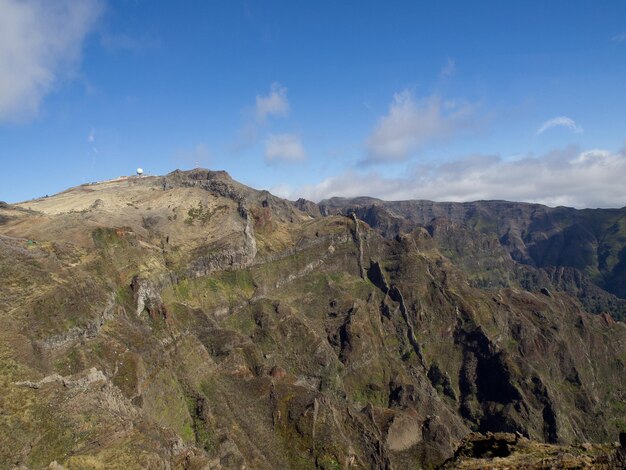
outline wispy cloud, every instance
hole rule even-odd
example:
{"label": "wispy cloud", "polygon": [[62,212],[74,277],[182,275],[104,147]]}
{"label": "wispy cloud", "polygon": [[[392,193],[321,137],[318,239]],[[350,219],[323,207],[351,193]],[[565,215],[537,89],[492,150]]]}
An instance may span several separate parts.
{"label": "wispy cloud", "polygon": [[59,0],[54,2],[30,0],[0,0],[0,101],[0,121],[17,121],[32,118],[37,112],[41,101],[61,80],[70,77],[80,62],[81,50],[84,39],[92,29],[102,10],[101,2],[97,0],[76,1],[72,0]]}
{"label": "wispy cloud", "polygon": [[288,134],[272,135],[271,133],[265,143],[265,155],[267,163],[282,162],[295,162],[302,161],[306,158],[306,154],[300,138],[299,136],[292,134]]}
{"label": "wispy cloud", "polygon": [[326,179],[318,184],[288,191],[285,187],[280,187],[282,194],[292,199],[303,197],[316,201],[333,196],[353,197],[365,195],[389,200],[422,199],[441,201],[467,201],[497,199],[543,203],[551,206],[564,205],[576,207],[621,207],[626,205],[623,183],[626,179],[626,149],[616,152],[599,149],[581,151],[574,146],[548,153],[539,157],[525,157],[511,162],[496,155],[471,155],[453,162],[437,165],[416,167],[403,178],[389,178],[374,170],[366,174],[350,171],[339,176]]}
{"label": "wispy cloud", "polygon": [[624,32],[619,34],[618,34],[613,37],[612,40],[616,42],[626,42],[626,32]]}
{"label": "wispy cloud", "polygon": [[245,121],[237,133],[237,138],[232,148],[233,152],[237,153],[257,143],[259,139],[260,129],[267,128],[271,125],[272,118],[277,117],[284,117],[288,116],[290,110],[290,106],[287,94],[288,89],[277,82],[273,82],[267,95],[256,95],[255,106],[244,110]]}
{"label": "wispy cloud", "polygon": [[442,68],[440,72],[440,76],[443,77],[449,77],[453,75],[456,71],[456,64],[454,60],[450,58],[447,58],[447,60],[445,64]]}
{"label": "wispy cloud", "polygon": [[583,129],[581,126],[577,125],[575,121],[568,117],[564,116],[560,116],[549,120],[543,123],[541,127],[537,131],[537,135],[541,134],[550,129],[554,127],[565,127],[571,130],[576,133],[582,133]]}
{"label": "wispy cloud", "polygon": [[206,145],[202,143],[197,143],[196,147],[178,150],[174,155],[172,159],[174,164],[186,167],[207,167],[211,160],[211,154]]}
{"label": "wispy cloud", "polygon": [[86,139],[87,142],[91,148],[91,155],[92,159],[91,164],[91,169],[95,169],[97,155],[99,154],[98,148],[96,146],[96,133],[94,128],[91,128],[89,133]]}
{"label": "wispy cloud", "polygon": [[474,107],[465,101],[443,101],[437,96],[433,96],[417,101],[414,97],[412,92],[406,90],[395,94],[387,114],[381,117],[376,127],[366,142],[368,155],[365,162],[372,163],[398,161],[405,160],[409,155],[427,143],[439,138],[452,135],[458,131],[470,127],[470,118],[474,111]]}
{"label": "wispy cloud", "polygon": [[271,88],[269,94],[264,96],[258,95],[256,97],[256,117],[259,122],[265,122],[268,117],[275,116],[288,116],[290,107],[287,95],[287,88],[276,82],[271,85]]}

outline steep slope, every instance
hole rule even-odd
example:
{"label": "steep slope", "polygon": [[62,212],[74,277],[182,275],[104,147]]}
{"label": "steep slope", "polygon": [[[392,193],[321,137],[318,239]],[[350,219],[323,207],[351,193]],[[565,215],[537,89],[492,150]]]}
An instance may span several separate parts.
{"label": "steep slope", "polygon": [[[626,430],[624,415],[626,380],[626,326],[606,316],[590,315],[568,292],[521,288],[516,264],[496,240],[471,238],[476,256],[467,256],[468,241],[444,223],[386,238],[354,216],[319,216],[308,203],[293,204],[236,182],[223,172],[196,170],[159,177],[126,178],[78,187],[52,197],[0,207],[0,272],[4,281],[0,294],[0,377],[4,392],[0,398],[0,426],[6,433],[0,441],[0,467],[46,468],[53,460],[69,468],[427,468],[442,464],[471,430],[517,432],[531,439],[547,442],[613,441],[619,430]],[[498,282],[499,272],[515,282]]]}
{"label": "steep slope", "polygon": [[354,199],[334,198],[321,202],[318,207],[323,214],[355,214],[387,237],[409,231],[416,227],[426,227],[439,220],[465,228],[472,238],[479,238],[482,234],[497,240],[515,262],[545,271],[538,276],[548,277],[555,286],[578,296],[588,309],[595,313],[611,312],[616,319],[626,319],[626,209],[590,209],[580,210],[564,207],[551,208],[537,204],[518,203],[503,201],[481,201],[466,203],[443,203],[416,200],[391,202],[363,197]]}

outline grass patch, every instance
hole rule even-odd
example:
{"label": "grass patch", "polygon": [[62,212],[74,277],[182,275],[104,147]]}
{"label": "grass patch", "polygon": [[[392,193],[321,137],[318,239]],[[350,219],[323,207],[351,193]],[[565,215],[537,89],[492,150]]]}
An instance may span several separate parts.
{"label": "grass patch", "polygon": [[205,226],[210,220],[213,214],[213,212],[209,210],[209,208],[204,206],[203,202],[198,202],[198,205],[189,209],[184,223],[188,225],[194,225],[197,221],[201,226]]}
{"label": "grass patch", "polygon": [[254,293],[256,286],[249,271],[245,270],[227,271],[204,277],[193,279],[184,279],[172,287],[164,290],[162,296],[167,305],[179,302],[185,303],[195,308],[206,310],[227,305],[237,305],[251,297]]}

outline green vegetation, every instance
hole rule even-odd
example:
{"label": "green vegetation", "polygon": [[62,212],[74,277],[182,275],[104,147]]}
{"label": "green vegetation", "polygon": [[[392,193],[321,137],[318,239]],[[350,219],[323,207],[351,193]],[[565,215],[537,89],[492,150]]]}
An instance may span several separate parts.
{"label": "green vegetation", "polygon": [[219,307],[238,305],[251,297],[256,289],[251,273],[246,270],[218,272],[211,276],[192,279],[184,279],[172,287],[165,289],[162,295],[163,299],[167,305],[177,302],[183,302],[198,308],[207,310]]}
{"label": "green vegetation", "polygon": [[110,228],[96,228],[92,233],[93,240],[97,247],[104,248],[115,247],[113,248],[119,247],[126,244],[124,238],[120,236],[120,232],[118,229]]}
{"label": "green vegetation", "polygon": [[[515,264],[494,234],[499,228],[487,211],[469,218],[469,223],[450,224],[432,239],[424,229],[385,238],[362,223],[360,246],[352,234],[353,221],[343,216],[308,219],[287,203],[263,205],[267,195],[233,186],[226,189],[237,199],[218,195],[223,189],[209,173],[189,186],[152,190],[119,199],[120,186],[111,195],[117,228],[108,227],[105,210],[66,215],[35,215],[9,227],[11,235],[0,239],[0,274],[4,282],[0,295],[0,429],[0,467],[46,468],[54,459],[67,468],[174,468],[211,466],[218,458],[224,467],[340,469],[351,461],[364,467],[427,468],[440,464],[469,429],[516,429],[536,440],[543,439],[550,420],[543,417],[546,406],[556,414],[558,439],[614,440],[618,430],[626,430],[624,397],[625,335],[609,318],[588,316],[573,294],[550,285],[547,272]],[[600,272],[619,270],[622,221],[589,218],[590,230],[598,237]],[[239,205],[254,213],[259,250],[252,264],[239,270],[244,222]],[[391,292],[378,281],[360,278],[360,247],[365,270],[379,262]],[[548,224],[548,229],[563,230],[578,220],[561,218]],[[150,286],[134,293],[130,281],[137,275]],[[136,315],[137,298],[141,295],[151,311]],[[177,223],[172,205],[180,210],[186,223]],[[543,281],[551,295],[539,292]],[[163,237],[148,233],[157,226]],[[23,239],[13,236],[25,226]],[[141,200],[140,208],[125,200]]]}
{"label": "green vegetation", "polygon": [[187,213],[187,218],[183,221],[189,225],[193,225],[197,222],[202,226],[206,225],[210,220],[213,213],[209,208],[204,206],[202,202],[198,202],[197,206],[189,209]]}

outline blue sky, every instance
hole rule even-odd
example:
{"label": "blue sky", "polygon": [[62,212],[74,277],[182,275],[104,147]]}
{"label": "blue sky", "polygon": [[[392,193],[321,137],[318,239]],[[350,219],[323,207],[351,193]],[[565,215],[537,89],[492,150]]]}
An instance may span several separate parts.
{"label": "blue sky", "polygon": [[237,181],[290,198],[369,195],[389,199],[419,198],[441,200],[507,199],[586,207],[620,207],[626,205],[626,3],[622,1],[426,2],[404,1],[223,1],[59,0],[55,2],[0,0],[0,200],[15,202],[54,193],[71,186],[133,173],[140,165],[150,175],[198,166],[227,170]]}

